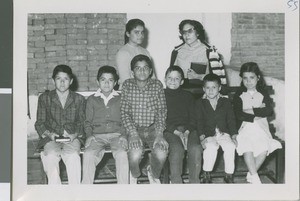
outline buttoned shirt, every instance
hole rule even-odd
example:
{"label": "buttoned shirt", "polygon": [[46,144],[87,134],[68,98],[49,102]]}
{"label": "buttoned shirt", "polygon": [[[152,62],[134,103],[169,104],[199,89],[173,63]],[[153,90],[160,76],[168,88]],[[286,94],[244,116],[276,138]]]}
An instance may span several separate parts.
{"label": "buttoned shirt", "polygon": [[68,134],[73,134],[77,133],[79,136],[84,134],[83,129],[83,125],[85,117],[85,98],[81,95],[71,91],[70,90],[65,104],[63,108],[55,89],[51,91],[43,93],[39,96],[37,114],[37,119],[35,123],[35,127],[37,131],[40,136],[46,131],[53,132],[59,135],[63,135],[65,130]]}
{"label": "buttoned shirt", "polygon": [[154,125],[157,134],[161,135],[165,129],[165,124],[167,111],[166,102],[165,96],[162,83],[156,79],[148,79],[147,83],[143,89],[139,88],[135,79],[129,79],[124,82],[122,90],[121,105],[121,115],[122,121],[127,133],[131,135],[137,134],[137,128],[142,127],[148,127]]}

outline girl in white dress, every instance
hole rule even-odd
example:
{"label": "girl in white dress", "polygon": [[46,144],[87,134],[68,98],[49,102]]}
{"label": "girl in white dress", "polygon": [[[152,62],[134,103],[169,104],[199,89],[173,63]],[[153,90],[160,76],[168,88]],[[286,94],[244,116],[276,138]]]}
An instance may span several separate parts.
{"label": "girl in white dress", "polygon": [[235,95],[233,102],[237,120],[239,121],[239,133],[237,137],[237,142],[238,144],[236,149],[238,154],[244,156],[244,159],[249,171],[246,178],[249,183],[256,184],[261,184],[261,181],[257,173],[267,156],[276,149],[281,148],[281,144],[276,140],[273,139],[269,129],[267,117],[272,115],[273,111],[272,105],[272,101],[265,88],[265,84],[261,73],[257,64],[253,62],[249,62],[242,65],[240,71],[240,76],[242,79],[241,86]]}

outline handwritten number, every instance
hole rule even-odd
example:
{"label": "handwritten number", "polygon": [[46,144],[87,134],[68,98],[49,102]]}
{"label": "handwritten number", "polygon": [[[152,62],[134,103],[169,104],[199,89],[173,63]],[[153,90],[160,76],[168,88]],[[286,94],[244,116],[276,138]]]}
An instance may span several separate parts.
{"label": "handwritten number", "polygon": [[297,6],[298,2],[299,1],[293,0],[289,0],[287,3],[287,6],[288,4],[289,8],[293,7],[295,8],[291,11],[297,10],[295,9],[298,9],[298,4]]}

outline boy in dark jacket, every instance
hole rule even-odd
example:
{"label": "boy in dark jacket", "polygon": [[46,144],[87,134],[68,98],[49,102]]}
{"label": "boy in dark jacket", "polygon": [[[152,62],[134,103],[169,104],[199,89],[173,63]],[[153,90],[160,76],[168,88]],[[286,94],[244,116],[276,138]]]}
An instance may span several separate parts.
{"label": "boy in dark jacket", "polygon": [[210,173],[213,169],[216,159],[219,146],[221,146],[224,152],[225,173],[224,181],[227,183],[233,183],[234,162],[235,154],[235,144],[231,138],[232,135],[234,140],[237,134],[236,123],[235,118],[231,103],[228,99],[220,95],[221,86],[221,82],[219,76],[214,74],[208,74],[203,78],[204,84],[203,90],[205,94],[202,99],[199,99],[196,103],[197,125],[197,129],[200,135],[201,143],[204,149],[203,154],[203,164],[204,176],[203,183],[211,183]]}

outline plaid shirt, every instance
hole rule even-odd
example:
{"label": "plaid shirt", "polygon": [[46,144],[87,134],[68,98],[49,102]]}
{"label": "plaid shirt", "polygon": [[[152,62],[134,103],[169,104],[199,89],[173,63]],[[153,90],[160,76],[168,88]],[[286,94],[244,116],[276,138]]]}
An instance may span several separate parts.
{"label": "plaid shirt", "polygon": [[146,85],[143,90],[139,89],[135,79],[128,79],[123,83],[121,101],[121,118],[127,133],[132,134],[136,134],[139,127],[148,127],[154,125],[157,134],[161,136],[166,126],[165,124],[167,111],[166,102],[165,96],[162,83],[158,80],[154,79],[149,79]]}
{"label": "plaid shirt", "polygon": [[78,133],[80,136],[84,134],[83,129],[83,125],[85,118],[85,99],[83,96],[71,91],[70,90],[65,104],[64,109],[61,104],[58,96],[55,89],[51,91],[43,93],[39,96],[37,114],[37,120],[35,123],[35,127],[39,135],[42,136],[43,133],[48,130],[48,131],[53,132],[60,135],[63,135],[65,129],[69,134],[73,134]]}

